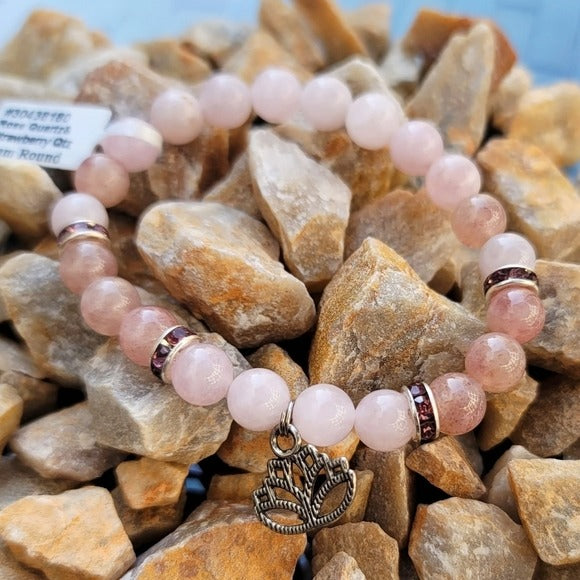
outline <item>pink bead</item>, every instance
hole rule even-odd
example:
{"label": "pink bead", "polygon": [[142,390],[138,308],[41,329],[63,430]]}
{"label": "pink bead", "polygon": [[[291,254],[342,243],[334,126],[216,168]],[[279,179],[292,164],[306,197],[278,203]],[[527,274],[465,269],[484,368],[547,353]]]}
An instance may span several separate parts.
{"label": "pink bead", "polygon": [[290,394],[286,382],[276,373],[267,369],[257,368],[244,371],[233,380],[227,393],[227,404],[231,415],[236,422],[243,427],[252,431],[265,431],[271,429],[279,423],[282,414],[286,409],[290,401]]}
{"label": "pink bead", "polygon": [[308,442],[317,446],[329,446],[340,442],[350,433],[354,425],[355,409],[351,399],[342,389],[330,384],[318,384],[305,389],[296,399],[293,410],[293,422],[303,438]]}
{"label": "pink bead", "polygon": [[289,120],[298,108],[301,91],[300,83],[294,74],[286,70],[277,68],[268,68],[259,74],[255,79],[251,87],[251,97],[254,110],[261,118],[270,123],[283,123]]}
{"label": "pink bead", "polygon": [[221,73],[215,75],[204,83],[198,99],[206,122],[213,127],[227,129],[234,129],[240,127],[249,119],[252,109],[251,95],[248,86],[238,78],[230,74]]}
{"label": "pink bead", "polygon": [[104,244],[93,241],[74,240],[67,243],[61,253],[59,267],[60,275],[65,286],[73,293],[80,294],[94,281],[105,276],[116,276],[118,269],[116,258]]}
{"label": "pink bead", "polygon": [[366,93],[354,100],[348,110],[345,123],[347,132],[354,143],[365,149],[376,150],[387,146],[393,134],[403,121],[403,115],[400,107],[394,98],[378,93]]}
{"label": "pink bead", "polygon": [[515,286],[511,286],[498,291],[491,299],[488,306],[486,321],[489,329],[495,332],[502,332],[509,335],[522,344],[531,340],[540,334],[545,322],[545,309],[537,293],[531,289]]}
{"label": "pink bead", "polygon": [[432,164],[443,155],[444,147],[442,138],[438,130],[429,122],[417,120],[412,120],[406,122],[394,132],[389,144],[392,161],[397,169],[410,176],[424,176]]}
{"label": "pink bead", "polygon": [[414,435],[416,428],[410,410],[410,405],[406,396],[399,392],[384,389],[371,392],[360,401],[355,411],[355,430],[362,442],[369,448],[383,452],[396,450],[407,444]]}
{"label": "pink bead", "polygon": [[192,142],[201,132],[203,125],[203,117],[200,105],[195,97],[187,91],[178,89],[168,89],[157,97],[151,106],[150,117],[151,124],[160,132],[165,142],[175,145],[182,145]]}
{"label": "pink bead", "polygon": [[136,307],[123,317],[119,334],[119,340],[121,348],[126,356],[132,361],[141,366],[149,367],[151,357],[158,342],[169,328],[177,325],[177,321],[174,315],[163,308],[151,306]]}
{"label": "pink bead", "polygon": [[162,148],[162,138],[159,132],[151,125],[140,119],[129,117],[112,123],[107,129],[101,143],[104,153],[119,162],[129,172],[140,172],[149,169],[160,155]]}
{"label": "pink bead", "polygon": [[445,154],[432,164],[427,172],[425,182],[427,192],[435,205],[446,210],[454,210],[462,200],[479,193],[481,186],[481,178],[478,168],[470,159],[458,154]]}
{"label": "pink bead", "polygon": [[462,200],[457,206],[451,217],[451,225],[458,240],[465,245],[472,248],[479,248],[492,237],[505,231],[507,220],[505,211],[501,203],[490,195],[484,194],[478,194]]}
{"label": "pink bead", "polygon": [[534,248],[526,238],[514,233],[509,232],[495,235],[486,242],[481,249],[479,257],[479,266],[481,274],[484,279],[496,270],[509,266],[518,265],[532,270],[535,268],[536,256]]}
{"label": "pink bead", "polygon": [[76,190],[88,193],[96,198],[106,207],[112,207],[118,204],[125,199],[129,190],[130,184],[129,174],[123,166],[112,158],[102,154],[93,154],[82,163],[75,173],[74,178],[74,183]]}
{"label": "pink bead", "polygon": [[81,221],[90,221],[101,225],[106,228],[109,222],[107,211],[100,201],[91,195],[84,193],[70,193],[61,198],[54,206],[51,213],[51,228],[54,234],[58,236],[64,228],[73,223]]}
{"label": "pink bead", "polygon": [[440,430],[449,435],[459,435],[464,434],[472,430],[480,423],[484,416],[486,408],[486,397],[482,386],[475,380],[463,373],[448,373],[437,378],[430,384],[437,406],[440,422]]}
{"label": "pink bead", "polygon": [[84,291],[81,298],[80,307],[83,318],[89,327],[100,334],[108,336],[116,336],[119,332],[123,318],[127,313],[140,306],[141,302],[139,295],[135,287],[125,279],[117,277],[105,277],[94,281]]}
{"label": "pink bead", "polygon": [[500,333],[489,333],[481,336],[470,345],[465,358],[466,373],[480,383],[485,391],[496,393],[509,391],[518,384],[524,375],[526,367],[526,357],[523,349],[517,341],[508,335]]}
{"label": "pink bead", "polygon": [[320,76],[311,80],[304,86],[300,99],[300,108],[305,118],[316,131],[332,131],[343,128],[348,110],[352,102],[352,97],[349,89],[346,84],[335,78],[328,76]]}

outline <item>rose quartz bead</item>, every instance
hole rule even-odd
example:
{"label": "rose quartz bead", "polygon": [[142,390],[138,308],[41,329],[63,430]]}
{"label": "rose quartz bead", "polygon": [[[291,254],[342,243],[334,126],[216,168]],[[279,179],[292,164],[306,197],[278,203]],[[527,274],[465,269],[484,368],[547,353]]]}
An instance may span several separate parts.
{"label": "rose quartz bead", "polygon": [[102,154],[94,154],[87,158],[80,166],[75,173],[74,178],[74,185],[76,190],[88,193],[99,200],[106,207],[112,207],[123,201],[129,191],[130,181],[128,172],[121,164],[112,158]]}
{"label": "rose quartz bead", "polygon": [[169,371],[174,389],[180,397],[192,405],[205,406],[215,404],[226,396],[228,389],[234,378],[234,370],[229,358],[220,348],[210,344],[192,344],[179,351],[176,356],[170,363]]}
{"label": "rose quartz bead", "polygon": [[393,133],[389,145],[392,161],[396,168],[410,176],[424,176],[432,164],[443,155],[444,149],[443,140],[437,128],[427,121],[412,120],[406,122]]}
{"label": "rose quartz bead", "polygon": [[515,286],[511,286],[498,291],[494,294],[489,302],[486,319],[487,325],[490,330],[507,334],[522,344],[534,339],[542,330],[545,320],[545,309],[538,295],[531,289]]}
{"label": "rose quartz bead", "polygon": [[462,373],[449,373],[436,378],[430,385],[434,396],[438,411],[440,423],[440,430],[444,433],[451,435],[462,435],[472,430],[482,421],[486,408],[486,397],[482,387],[477,381]]}
{"label": "rose quartz bead", "polygon": [[371,392],[360,401],[355,411],[355,430],[361,440],[367,447],[379,451],[392,451],[404,446],[415,434],[415,425],[411,413],[408,399],[400,392],[384,389]]}
{"label": "rose quartz bead", "polygon": [[387,146],[393,134],[403,121],[401,108],[394,98],[378,93],[367,93],[360,96],[353,101],[348,110],[345,123],[347,132],[354,143],[365,149],[376,150]]}
{"label": "rose quartz bead", "polygon": [[195,97],[187,91],[178,89],[168,89],[157,97],[153,102],[150,113],[151,124],[158,130],[166,142],[175,145],[182,145],[192,142],[201,132],[203,125],[203,117],[200,105]]}
{"label": "rose quartz bead", "polygon": [[205,82],[199,96],[199,102],[206,122],[213,127],[228,129],[234,129],[241,126],[249,119],[252,108],[251,94],[247,85],[238,78],[230,74],[220,73]]}
{"label": "rose quartz bead", "polygon": [[100,334],[108,336],[116,336],[119,332],[123,317],[132,310],[140,306],[141,302],[139,295],[135,287],[125,279],[117,277],[103,277],[91,283],[84,291],[81,298],[80,307],[83,318],[89,327]]}
{"label": "rose quartz bead", "polygon": [[518,384],[524,375],[526,367],[526,357],[523,349],[517,341],[508,335],[500,333],[489,333],[481,336],[471,344],[466,354],[465,361],[466,373],[479,382],[486,391],[496,393],[509,391]]}
{"label": "rose quartz bead", "polygon": [[123,317],[119,334],[119,340],[121,348],[127,357],[138,365],[148,367],[154,350],[159,340],[169,328],[177,325],[177,320],[172,313],[160,307],[148,306],[134,308]]}
{"label": "rose quartz bead", "polygon": [[350,433],[354,425],[355,409],[351,399],[342,389],[330,384],[318,384],[305,389],[296,399],[293,410],[293,423],[305,440],[313,445],[322,446],[329,446],[340,442]]}
{"label": "rose quartz bead", "polygon": [[129,172],[140,172],[149,169],[155,162],[162,150],[162,136],[152,125],[138,118],[128,117],[112,123],[106,130],[105,134],[100,143],[104,153],[118,161]]}
{"label": "rose quartz bead", "polygon": [[300,98],[300,108],[305,118],[316,131],[332,131],[340,129],[344,126],[347,112],[352,102],[352,97],[349,89],[346,84],[335,78],[328,76],[320,76],[311,80],[304,86]]}
{"label": "rose quartz bead", "polygon": [[288,385],[278,374],[268,369],[257,368],[244,371],[233,380],[227,393],[227,404],[233,419],[241,426],[252,431],[267,431],[279,423],[282,413],[286,410],[290,400]]}
{"label": "rose quartz bead", "polygon": [[516,265],[524,267],[532,270],[535,268],[536,256],[534,248],[526,238],[514,233],[509,232],[495,235],[486,242],[481,249],[479,257],[479,266],[481,274],[484,279],[496,270],[509,266]]}
{"label": "rose quartz bead", "polygon": [[100,201],[91,195],[84,193],[71,193],[61,198],[54,206],[51,213],[51,228],[56,237],[62,232],[62,230],[73,223],[81,221],[90,221],[98,224],[106,228],[109,222],[108,215],[106,209]]}
{"label": "rose quartz bead", "polygon": [[458,240],[465,245],[472,248],[479,248],[492,237],[505,231],[507,220],[505,210],[499,201],[487,194],[479,194],[460,201],[451,217],[451,226]]}
{"label": "rose quartz bead", "polygon": [[462,200],[479,193],[481,186],[481,179],[479,171],[475,164],[469,159],[461,155],[455,154],[445,154],[432,164],[427,172],[425,182],[427,192],[434,204],[445,210],[454,210]]}
{"label": "rose quartz bead", "polygon": [[270,123],[283,123],[289,120],[298,108],[301,90],[301,86],[296,76],[287,70],[276,68],[268,68],[259,74],[252,83],[251,90],[251,97],[254,110],[261,118]]}

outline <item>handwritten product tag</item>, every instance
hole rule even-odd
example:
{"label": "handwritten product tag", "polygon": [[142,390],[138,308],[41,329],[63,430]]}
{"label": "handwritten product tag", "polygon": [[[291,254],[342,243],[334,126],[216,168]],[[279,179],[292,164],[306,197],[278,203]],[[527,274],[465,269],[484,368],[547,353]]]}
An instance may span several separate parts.
{"label": "handwritten product tag", "polygon": [[112,114],[110,109],[103,107],[90,105],[62,104],[14,100],[5,100],[0,102],[0,158],[29,161],[44,167],[71,170],[76,170],[83,161],[90,155],[102,136]]}

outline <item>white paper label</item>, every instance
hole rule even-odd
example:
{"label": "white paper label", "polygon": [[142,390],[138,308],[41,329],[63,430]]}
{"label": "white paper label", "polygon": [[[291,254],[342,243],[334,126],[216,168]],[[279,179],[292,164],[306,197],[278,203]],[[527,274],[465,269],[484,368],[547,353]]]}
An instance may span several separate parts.
{"label": "white paper label", "polygon": [[5,100],[0,103],[0,158],[29,161],[44,167],[71,170],[76,170],[83,161],[90,155],[102,136],[112,114],[110,109],[98,106],[78,104],[59,104],[14,100]]}

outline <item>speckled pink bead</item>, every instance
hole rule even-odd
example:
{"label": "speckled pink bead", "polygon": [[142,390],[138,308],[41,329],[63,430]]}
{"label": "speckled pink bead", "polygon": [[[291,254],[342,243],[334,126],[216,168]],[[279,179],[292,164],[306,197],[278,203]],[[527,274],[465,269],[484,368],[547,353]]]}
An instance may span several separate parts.
{"label": "speckled pink bead", "polygon": [[175,145],[182,145],[192,142],[201,132],[203,125],[203,117],[200,105],[195,97],[187,91],[173,88],[162,92],[153,102],[150,113],[150,122],[161,134],[165,142]]}
{"label": "speckled pink bead", "polygon": [[479,193],[481,186],[481,179],[479,171],[475,164],[469,158],[456,154],[446,154],[435,161],[430,167],[426,175],[425,182],[427,192],[434,204],[441,208],[449,211],[454,210],[462,200]]}
{"label": "speckled pink bead", "polygon": [[533,247],[527,239],[515,233],[508,232],[495,235],[486,242],[481,249],[479,257],[479,266],[481,274],[484,279],[496,270],[509,266],[516,265],[535,270],[536,256],[535,251]]}
{"label": "speckled pink bead", "polygon": [[278,68],[268,68],[260,73],[254,80],[251,87],[251,95],[253,107],[256,114],[269,123],[283,123],[289,120],[298,109],[301,91],[301,86],[296,76],[289,71]]}
{"label": "speckled pink bead", "polygon": [[512,286],[497,291],[492,297],[488,306],[486,318],[487,326],[491,331],[505,333],[512,337],[521,344],[528,342],[540,334],[545,322],[545,309],[538,295],[531,289],[516,286]]}
{"label": "speckled pink bead", "polygon": [[241,126],[249,119],[252,109],[251,95],[248,86],[238,78],[231,74],[221,73],[215,75],[204,83],[199,96],[199,102],[206,122],[213,127],[227,129],[234,129]]}
{"label": "speckled pink bead", "polygon": [[126,356],[132,361],[141,366],[148,367],[154,350],[159,340],[170,327],[177,325],[177,320],[172,313],[160,307],[148,306],[142,306],[132,310],[123,317],[119,334],[119,340],[121,348]]}
{"label": "speckled pink bead", "polygon": [[393,133],[389,145],[392,161],[397,169],[410,176],[424,176],[432,164],[443,155],[444,147],[442,138],[436,127],[429,122],[418,120],[412,120],[404,123]]}
{"label": "speckled pink bead", "polygon": [[108,215],[106,209],[101,202],[91,195],[84,193],[71,193],[61,198],[54,206],[51,213],[51,228],[56,237],[65,228],[73,223],[81,221],[90,221],[101,225],[106,228],[109,222]]}
{"label": "speckled pink bead", "polygon": [[458,240],[465,245],[472,248],[479,248],[494,236],[505,231],[507,220],[505,211],[501,203],[490,195],[484,194],[478,194],[461,201],[457,206],[451,217],[451,226]]}
{"label": "speckled pink bead", "polygon": [[438,377],[430,383],[438,410],[441,431],[449,435],[459,435],[464,434],[472,430],[480,423],[484,416],[486,408],[486,395],[481,385],[474,379],[462,373],[449,373]]}
{"label": "speckled pink bead", "polygon": [[80,294],[94,281],[105,276],[116,276],[118,269],[117,260],[110,250],[103,243],[87,240],[72,240],[65,245],[60,255],[59,272],[65,286],[73,293]]}
{"label": "speckled pink bead", "polygon": [[524,375],[526,367],[526,357],[523,349],[517,341],[508,335],[501,333],[487,333],[476,339],[470,346],[466,354],[465,361],[466,373],[480,383],[485,391],[496,393],[509,391],[517,385]]}
{"label": "speckled pink bead", "polygon": [[103,154],[93,154],[84,161],[77,170],[74,175],[74,186],[77,191],[85,192],[96,198],[106,207],[112,207],[118,204],[125,199],[129,190],[130,182],[129,175],[125,168],[118,162],[111,158]]}
{"label": "speckled pink bead", "polygon": [[311,80],[304,86],[300,99],[300,108],[305,118],[314,129],[320,131],[333,131],[344,127],[347,111],[352,102],[352,96],[347,85],[338,79],[328,76],[320,76]]}
{"label": "speckled pink bead", "polygon": [[410,411],[410,405],[406,396],[401,393],[391,390],[384,389],[371,392],[362,399],[356,408],[355,417],[355,430],[362,442],[368,447],[375,450],[384,452],[396,450],[402,447],[411,440],[415,433],[415,424]]}
{"label": "speckled pink bead", "polygon": [[228,389],[234,378],[233,364],[223,350],[211,344],[192,344],[180,350],[170,364],[168,371],[173,386],[178,395],[192,405],[205,406],[215,404],[226,396]]}
{"label": "speckled pink bead", "polygon": [[310,387],[300,393],[295,402],[293,410],[293,423],[306,441],[317,446],[329,446],[340,442],[350,433],[354,425],[355,409],[351,399],[342,389],[330,384],[317,384]]}
{"label": "speckled pink bead", "polygon": [[227,404],[232,418],[241,426],[252,431],[266,431],[271,429],[279,423],[282,414],[286,409],[290,401],[290,394],[286,382],[276,373],[267,369],[256,368],[244,371],[233,380],[227,393]]}
{"label": "speckled pink bead", "polygon": [[86,288],[81,297],[80,308],[83,318],[89,327],[100,334],[108,336],[116,336],[119,332],[123,317],[132,310],[140,306],[141,302],[139,295],[135,287],[125,279],[117,277],[103,277],[93,282]]}

